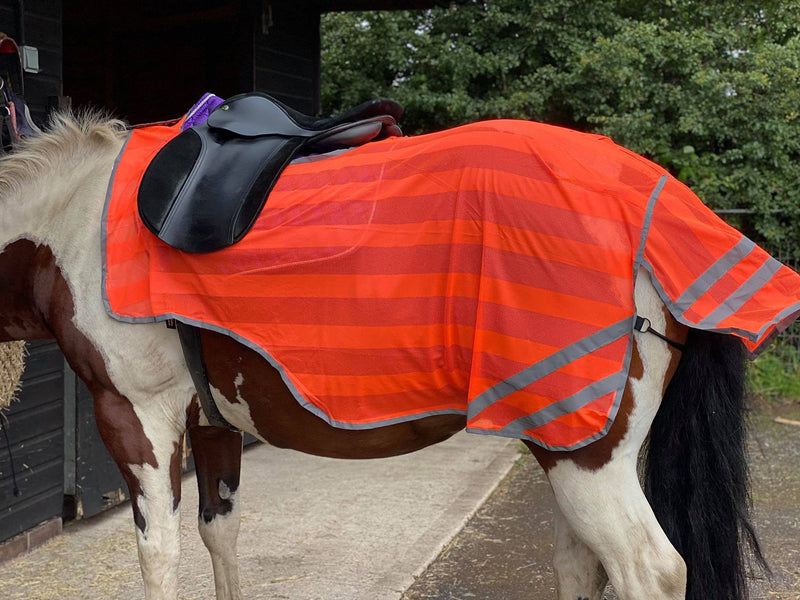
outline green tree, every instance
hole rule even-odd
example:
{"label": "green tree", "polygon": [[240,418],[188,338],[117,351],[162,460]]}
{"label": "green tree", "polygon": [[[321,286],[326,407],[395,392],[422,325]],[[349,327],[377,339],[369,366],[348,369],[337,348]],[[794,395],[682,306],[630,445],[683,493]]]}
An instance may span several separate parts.
{"label": "green tree", "polygon": [[393,97],[405,105],[404,129],[412,134],[485,118],[509,117],[534,119],[607,134],[618,142],[662,164],[691,187],[714,208],[755,211],[748,225],[756,236],[772,246],[800,239],[800,31],[796,15],[800,13],[800,0],[776,1],[702,2],[698,0],[666,0],[652,4],[629,0],[577,1],[473,0],[445,9],[412,12],[328,14],[323,19],[323,104],[331,112],[373,96]]}
{"label": "green tree", "polygon": [[[585,3],[575,0],[546,3],[529,0],[497,0],[490,2],[469,2],[447,9],[412,12],[336,13],[325,15],[323,22],[323,102],[327,110],[336,110],[355,100],[376,95],[388,95],[403,102],[408,112],[404,121],[410,132],[418,132],[455,125],[482,118],[501,117],[535,118],[553,120],[566,106],[552,102],[554,89],[550,80],[557,71],[556,65],[567,63],[578,40],[593,38],[611,30],[606,18],[611,15],[610,2]],[[563,115],[564,123],[570,123],[569,115]]]}

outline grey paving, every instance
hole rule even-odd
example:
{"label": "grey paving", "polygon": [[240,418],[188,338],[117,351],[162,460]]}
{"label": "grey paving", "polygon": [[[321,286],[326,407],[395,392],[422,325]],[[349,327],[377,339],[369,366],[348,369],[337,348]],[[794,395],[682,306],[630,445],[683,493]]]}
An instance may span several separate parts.
{"label": "grey paving", "polygon": [[[518,441],[462,433],[447,442],[407,456],[371,461],[342,461],[320,458],[263,446],[245,451],[243,463],[243,516],[239,550],[244,598],[256,599],[329,600],[334,599],[365,600],[397,599],[453,537],[509,471],[520,451]],[[0,588],[4,599],[71,600],[86,598],[142,599],[142,593],[130,507],[126,504],[100,516],[67,526],[62,535],[33,552],[0,566]],[[195,528],[197,497],[193,476],[183,480],[181,599],[213,598],[210,561]]]}

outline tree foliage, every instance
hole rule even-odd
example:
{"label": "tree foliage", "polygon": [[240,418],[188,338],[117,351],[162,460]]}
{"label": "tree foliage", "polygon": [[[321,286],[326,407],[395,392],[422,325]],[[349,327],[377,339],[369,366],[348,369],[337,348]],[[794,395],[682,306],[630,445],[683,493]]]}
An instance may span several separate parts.
{"label": "tree foliage", "polygon": [[434,130],[484,118],[507,117],[535,119],[608,135],[617,142],[660,163],[693,188],[712,208],[754,210],[751,233],[772,246],[800,240],[800,20],[800,0],[717,2],[675,0],[647,3],[631,0],[468,0],[449,8],[424,11],[333,13],[323,17],[323,105],[330,113],[374,96],[393,97],[405,105],[404,129],[411,133]]}

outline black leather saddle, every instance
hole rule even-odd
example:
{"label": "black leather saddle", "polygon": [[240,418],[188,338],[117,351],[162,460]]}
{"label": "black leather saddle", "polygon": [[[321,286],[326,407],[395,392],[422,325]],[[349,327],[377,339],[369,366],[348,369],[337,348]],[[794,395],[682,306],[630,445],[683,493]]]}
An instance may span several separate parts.
{"label": "black leather saddle", "polygon": [[404,110],[398,103],[383,99],[366,102],[338,116],[320,119],[299,113],[265,94],[256,92],[235,96],[217,107],[205,122],[182,132],[163,147],[148,166],[139,189],[138,208],[141,219],[148,229],[169,245],[184,251],[196,253],[218,250],[239,241],[252,226],[282,170],[301,150],[303,154],[321,153],[360,145],[373,140],[402,134],[396,122]]}

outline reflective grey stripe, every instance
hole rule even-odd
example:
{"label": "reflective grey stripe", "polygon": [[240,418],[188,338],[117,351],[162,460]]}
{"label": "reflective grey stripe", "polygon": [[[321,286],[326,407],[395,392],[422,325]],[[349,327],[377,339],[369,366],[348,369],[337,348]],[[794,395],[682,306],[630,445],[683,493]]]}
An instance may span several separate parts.
{"label": "reflective grey stripe", "polygon": [[[800,315],[800,302],[795,304],[783,310],[771,321],[765,324],[758,332],[754,340],[755,341],[762,337],[769,328],[775,326],[776,328],[776,334],[782,332],[796,320]],[[760,345],[751,351],[751,359],[756,358],[772,340],[771,334],[766,339],[762,340]]]}
{"label": "reflective grey stripe", "polygon": [[595,400],[611,392],[617,391],[625,384],[627,377],[625,372],[620,371],[588,386],[573,395],[551,404],[531,414],[518,418],[502,428],[501,435],[520,438],[525,431],[542,426],[559,417],[576,411]]}
{"label": "reflective grey stripe", "polygon": [[[752,342],[757,342],[769,328],[780,323],[794,313],[800,311],[800,303],[797,303],[780,312],[779,315],[763,325],[757,332],[750,331],[735,327],[715,327],[714,331],[718,333],[728,334],[732,334],[748,340]],[[700,323],[695,323],[687,320],[674,306],[669,296],[664,290],[660,283],[654,274],[654,268],[645,260],[643,265],[651,275],[651,282],[656,290],[661,300],[669,309],[674,318],[682,324],[695,329],[702,328]],[[752,353],[751,358],[754,358],[770,340],[762,340],[760,347]]]}
{"label": "reflective grey stripe", "polygon": [[[631,333],[633,329],[633,315],[570,345],[539,362],[526,368],[483,392],[470,402],[468,412],[470,420],[482,411],[499,400],[529,385],[564,366],[582,357]],[[547,418],[550,413],[557,416],[568,407],[574,405],[578,408],[592,399],[586,400],[596,386],[609,385],[611,379],[619,386],[618,377],[624,377],[626,373],[622,372],[593,384],[573,396],[556,402],[552,406],[552,413],[547,407],[536,413],[522,417],[517,421],[546,419],[542,424],[556,417]],[[656,202],[669,177],[667,174],[661,176],[650,195],[643,220],[640,241],[634,264],[634,275],[643,261],[644,250]],[[507,427],[516,427],[514,421],[503,429],[501,435],[505,435]],[[522,431],[536,425],[526,425]]]}
{"label": "reflective grey stripe", "polygon": [[734,314],[764,286],[769,282],[783,264],[770,256],[762,265],[713,311],[698,323],[697,327],[704,329],[714,329],[726,318]]}
{"label": "reflective grey stripe", "polygon": [[755,248],[755,243],[744,236],[740,241],[719,258],[709,267],[671,304],[682,314],[691,308],[699,298],[703,295],[716,283],[734,266],[747,256]]}
{"label": "reflective grey stripe", "polygon": [[639,245],[634,263],[634,267],[633,276],[635,281],[636,274],[638,270],[638,266],[642,263],[646,241],[648,236],[656,201],[666,182],[669,176],[665,174],[660,177],[648,200],[645,215],[643,219]]}
{"label": "reflective grey stripe", "polygon": [[[101,220],[101,252],[102,284],[101,288],[102,294],[102,299],[107,313],[115,318],[119,318],[112,311],[106,288],[108,276],[107,261],[107,224],[109,207],[117,170],[127,146],[132,136],[133,131],[130,130],[114,162],[107,190]],[[148,319],[144,322],[151,322],[156,319]]]}
{"label": "reflective grey stripe", "polygon": [[469,414],[471,419],[486,408],[504,397],[522,389],[534,382],[566,365],[611,343],[631,333],[633,324],[633,317],[623,320],[588,336],[556,352],[545,359],[530,366],[489,388],[472,400],[469,404]]}

